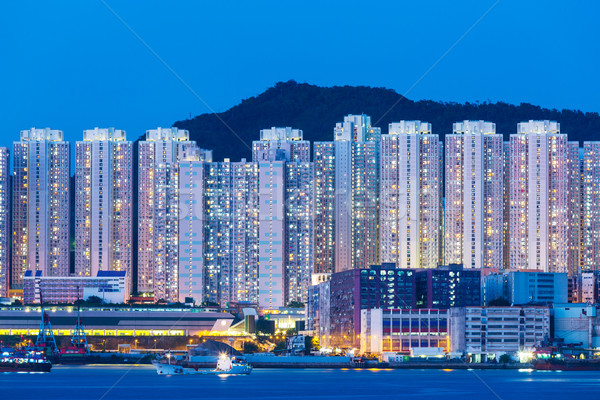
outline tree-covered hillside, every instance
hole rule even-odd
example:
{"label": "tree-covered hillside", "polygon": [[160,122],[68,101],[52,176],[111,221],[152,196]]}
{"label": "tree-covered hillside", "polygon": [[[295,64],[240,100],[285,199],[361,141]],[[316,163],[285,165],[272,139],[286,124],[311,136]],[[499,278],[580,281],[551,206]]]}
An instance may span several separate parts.
{"label": "tree-covered hillside", "polygon": [[443,136],[452,131],[452,123],[466,119],[496,122],[497,131],[507,136],[515,131],[518,122],[534,119],[544,119],[555,120],[561,123],[561,132],[569,134],[569,139],[582,142],[586,140],[600,140],[600,117],[598,113],[584,113],[580,111],[547,109],[525,103],[514,105],[503,103],[460,103],[425,101],[412,101],[389,89],[381,88],[343,86],[323,87],[290,81],[280,82],[260,95],[244,100],[239,104],[217,115],[241,138],[236,137],[224,123],[213,114],[202,114],[191,119],[174,122],[175,127],[190,130],[190,135],[201,147],[214,150],[214,160],[219,161],[226,157],[236,161],[242,158],[251,159],[250,144],[259,137],[259,130],[275,126],[289,126],[303,130],[305,139],[312,141],[331,141],[335,123],[343,120],[344,115],[364,113],[371,116],[373,125],[381,127],[383,133],[387,133],[387,124],[401,120],[420,120],[432,123],[433,132]]}

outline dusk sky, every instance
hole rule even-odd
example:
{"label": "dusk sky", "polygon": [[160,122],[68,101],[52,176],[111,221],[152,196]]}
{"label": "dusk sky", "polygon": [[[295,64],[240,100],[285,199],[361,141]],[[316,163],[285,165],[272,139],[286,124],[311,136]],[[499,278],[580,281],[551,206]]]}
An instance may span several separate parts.
{"label": "dusk sky", "polygon": [[[120,1],[105,1],[214,111],[223,111],[250,96],[255,96],[278,81],[295,80],[324,86],[339,85],[383,86],[404,94],[496,1],[486,0],[467,2],[433,1],[403,2],[288,2]],[[0,17],[1,84],[0,89],[0,146],[10,146],[22,129],[48,127],[63,130],[70,141],[81,140],[83,129],[112,126],[126,130],[132,140],[155,126],[170,126],[172,122],[209,111],[100,0],[64,2],[18,1],[2,3]],[[600,111],[600,80],[597,73],[600,62],[600,3],[579,1],[547,2],[502,1],[406,96],[415,100],[528,102],[546,107]]]}

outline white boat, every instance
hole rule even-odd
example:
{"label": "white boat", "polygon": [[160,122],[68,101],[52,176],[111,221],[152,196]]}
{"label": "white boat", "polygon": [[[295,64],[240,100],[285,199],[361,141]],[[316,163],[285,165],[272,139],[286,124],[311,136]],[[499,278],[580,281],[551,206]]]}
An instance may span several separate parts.
{"label": "white boat", "polygon": [[214,369],[204,369],[196,367],[190,364],[171,363],[170,360],[171,359],[170,354],[167,354],[167,364],[164,360],[154,361],[153,363],[159,375],[181,375],[188,374],[211,375],[247,375],[251,373],[253,367],[240,357],[230,356],[224,354],[219,357],[216,368]]}

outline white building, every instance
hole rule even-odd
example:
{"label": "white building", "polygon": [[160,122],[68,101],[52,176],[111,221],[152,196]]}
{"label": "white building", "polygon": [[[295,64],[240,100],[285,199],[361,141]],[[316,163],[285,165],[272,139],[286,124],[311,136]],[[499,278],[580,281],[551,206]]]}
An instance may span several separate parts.
{"label": "white building", "polygon": [[503,208],[504,204],[503,183],[504,158],[503,149],[503,136],[496,133],[495,123],[480,121],[464,121],[453,124],[453,135],[446,135],[445,150],[446,183],[445,188],[445,263],[463,264],[464,268],[501,268],[503,264]]}
{"label": "white building", "polygon": [[598,317],[598,309],[595,305],[585,304],[555,304],[553,307],[553,313],[554,327],[553,334],[555,338],[563,339],[565,344],[574,344],[578,347],[585,349],[597,349],[600,345],[600,320]]}
{"label": "white building", "polygon": [[[133,199],[132,169],[133,165],[132,142],[126,140],[125,131],[109,128],[103,129],[96,128],[83,131],[83,141],[76,142],[75,201],[75,275],[80,276],[96,276],[99,271],[125,271],[128,279],[133,273],[132,211]],[[127,287],[131,292],[131,281]]]}
{"label": "white building", "polygon": [[[580,274],[579,288],[580,302],[585,303],[596,304],[599,298],[600,292],[599,271],[592,271],[590,272],[584,272]],[[564,300],[563,303],[567,303]]]}
{"label": "white building", "polygon": [[38,304],[42,302],[53,304],[72,304],[80,300],[86,300],[92,296],[98,297],[106,303],[124,303],[128,300],[130,291],[128,287],[130,281],[126,277],[126,271],[98,271],[96,276],[44,277],[40,270],[34,272],[30,270],[25,272],[23,295],[23,302],[26,304]]}
{"label": "white building", "polygon": [[536,269],[547,272],[568,272],[569,216],[568,192],[569,178],[567,135],[560,133],[560,126],[557,122],[545,121],[531,121],[518,124],[517,133],[510,136],[509,244],[510,253],[509,268],[514,269]]}
{"label": "white building", "polygon": [[450,346],[452,352],[462,352],[470,354],[475,362],[485,361],[488,357],[493,358],[498,357],[503,354],[515,354],[519,352],[530,352],[550,336],[550,315],[548,307],[516,306],[514,307],[479,307],[451,308],[450,313],[450,322],[449,326]]}
{"label": "white building", "polygon": [[448,325],[449,311],[437,309],[366,309],[361,311],[361,324],[360,353],[384,353],[388,352],[401,353],[413,356],[422,355],[442,355],[449,350],[448,345]]}
{"label": "white building", "polygon": [[223,162],[213,162],[205,165],[205,203],[205,221],[204,225],[205,245],[204,253],[207,291],[206,300],[224,305],[231,302],[241,302],[258,303],[258,229],[259,225],[258,208],[258,164],[244,160],[235,163],[226,158]]}
{"label": "white building", "polygon": [[23,276],[26,270],[43,271],[44,276],[67,276],[69,272],[69,228],[70,214],[69,210],[70,174],[70,150],[69,143],[63,140],[63,132],[58,130],[31,128],[33,129],[21,131],[20,141],[13,143],[13,156],[12,243],[12,273],[11,280],[12,288],[22,288]]}
{"label": "white building", "polygon": [[[190,141],[188,131],[175,128],[160,128],[147,130],[145,140],[139,142],[138,197],[138,274],[137,291],[145,293],[152,293],[156,300],[163,299],[170,301],[179,300],[178,281],[178,216],[179,198],[178,161],[191,151],[195,156],[196,142]],[[212,151],[201,150],[199,154],[200,159],[208,162],[212,161]]]}
{"label": "white building", "polygon": [[334,129],[334,142],[314,142],[315,184],[315,224],[316,271],[325,273],[338,272],[379,263],[378,210],[379,147],[381,136],[380,128],[372,127],[370,117],[365,115],[349,115],[344,117],[344,121],[337,123]]}
{"label": "white building", "polygon": [[431,134],[431,124],[419,121],[402,121],[389,124],[389,133],[381,137],[381,176],[380,187],[381,197],[380,220],[380,238],[381,262],[392,262],[403,268],[435,268],[439,265],[442,246],[441,236],[442,190],[442,146],[438,135]]}
{"label": "white building", "polygon": [[314,142],[313,149],[314,168],[315,212],[314,224],[315,228],[315,250],[314,273],[325,273],[330,274],[334,272],[335,268],[335,206],[336,202],[335,179],[335,142]]}
{"label": "white building", "polygon": [[302,131],[287,127],[261,130],[261,140],[253,142],[253,161],[258,163],[259,253],[259,307],[266,309],[276,309],[284,306],[291,301],[305,301],[314,263],[313,258],[313,165],[310,161],[310,143],[302,139]]}
{"label": "white building", "polygon": [[599,270],[600,264],[600,159],[600,142],[593,142],[585,141],[583,149],[582,188],[581,211],[581,268],[583,272]]}
{"label": "white building", "polygon": [[186,297],[193,298],[196,304],[201,304],[205,299],[204,246],[204,163],[201,159],[199,149],[193,147],[188,154],[183,155],[178,164],[178,228],[178,285],[179,301],[184,303]]}
{"label": "white building", "polygon": [[9,149],[6,147],[0,147],[0,297],[8,297],[10,270],[10,220],[10,212],[9,208],[10,204],[9,195],[10,197],[9,176],[10,167],[9,164]]}

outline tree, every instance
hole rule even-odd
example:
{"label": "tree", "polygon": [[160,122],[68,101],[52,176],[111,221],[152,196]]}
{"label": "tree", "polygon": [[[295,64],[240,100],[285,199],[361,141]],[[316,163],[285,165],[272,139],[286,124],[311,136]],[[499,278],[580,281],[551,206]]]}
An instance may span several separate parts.
{"label": "tree", "polygon": [[296,329],[292,328],[286,330],[286,336],[293,336],[297,334],[297,333]]}
{"label": "tree", "polygon": [[278,352],[278,351],[282,351],[286,350],[286,345],[285,341],[280,341],[280,342],[276,344],[273,350],[273,351]]}
{"label": "tree", "polygon": [[274,321],[267,320],[263,319],[260,319],[256,321],[255,329],[258,334],[267,335],[273,335],[275,332],[275,325]]}
{"label": "tree", "polygon": [[304,303],[296,301],[292,301],[286,306],[289,308],[303,308],[305,307]]}
{"label": "tree", "polygon": [[499,357],[499,363],[503,363],[504,364],[512,362],[512,360],[511,356],[507,354],[504,354]]}
{"label": "tree", "polygon": [[[305,336],[305,350],[306,354],[309,354],[310,352],[314,347],[314,340],[315,338],[311,336]],[[318,344],[318,341],[317,342]]]}
{"label": "tree", "polygon": [[105,301],[101,298],[97,296],[90,296],[85,300],[85,304],[91,306],[98,306],[103,304],[104,302]]}
{"label": "tree", "polygon": [[243,345],[243,352],[246,354],[250,354],[255,353],[259,351],[259,347],[254,343],[249,341],[245,341]]}

